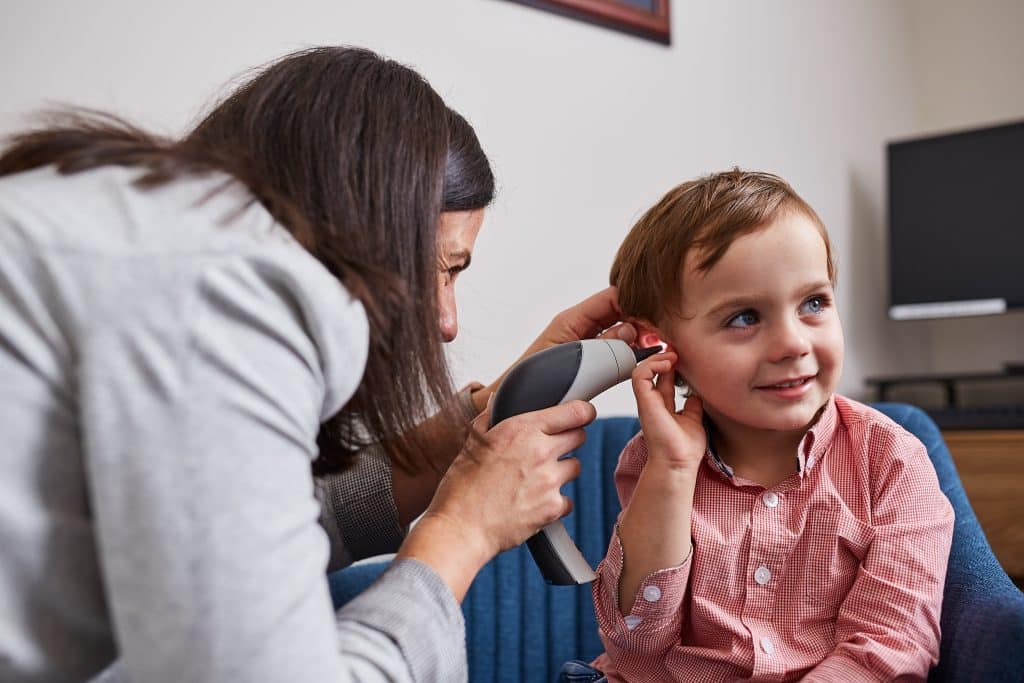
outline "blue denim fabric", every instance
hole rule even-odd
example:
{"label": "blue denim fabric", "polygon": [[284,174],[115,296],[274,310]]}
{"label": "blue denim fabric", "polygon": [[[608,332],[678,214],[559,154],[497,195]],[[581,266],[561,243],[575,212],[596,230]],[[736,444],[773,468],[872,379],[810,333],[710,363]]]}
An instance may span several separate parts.
{"label": "blue denim fabric", "polygon": [[559,683],[604,683],[607,679],[600,671],[592,667],[587,663],[580,660],[570,660],[562,665],[559,677]]}

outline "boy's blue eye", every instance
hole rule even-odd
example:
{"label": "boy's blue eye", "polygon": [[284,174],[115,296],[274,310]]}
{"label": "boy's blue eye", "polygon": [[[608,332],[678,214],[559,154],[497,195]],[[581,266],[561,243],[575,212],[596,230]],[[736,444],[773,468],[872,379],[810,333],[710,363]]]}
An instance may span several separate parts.
{"label": "boy's blue eye", "polygon": [[739,313],[730,319],[725,325],[729,327],[744,328],[757,324],[758,320],[758,315],[753,311],[747,310]]}
{"label": "boy's blue eye", "polygon": [[801,306],[801,313],[817,314],[823,311],[827,304],[826,298],[821,296],[814,296],[805,301]]}

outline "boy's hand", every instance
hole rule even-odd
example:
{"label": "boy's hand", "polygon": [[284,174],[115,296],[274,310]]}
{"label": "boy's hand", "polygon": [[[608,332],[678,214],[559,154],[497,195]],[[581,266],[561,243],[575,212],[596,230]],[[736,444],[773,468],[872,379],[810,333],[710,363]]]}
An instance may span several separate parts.
{"label": "boy's hand", "polygon": [[696,473],[707,448],[707,439],[702,420],[703,413],[701,399],[692,395],[686,400],[684,410],[675,413],[674,367],[678,359],[674,352],[668,351],[652,356],[638,365],[632,374],[632,386],[637,403],[638,413],[648,450],[648,463],[656,461],[673,469],[679,469]]}

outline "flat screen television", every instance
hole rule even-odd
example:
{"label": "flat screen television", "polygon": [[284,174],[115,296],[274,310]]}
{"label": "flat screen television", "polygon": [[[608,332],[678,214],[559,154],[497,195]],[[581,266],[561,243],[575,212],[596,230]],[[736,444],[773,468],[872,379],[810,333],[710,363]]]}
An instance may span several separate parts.
{"label": "flat screen television", "polygon": [[889,233],[889,317],[896,320],[996,314],[1024,308],[1024,122],[887,144]]}

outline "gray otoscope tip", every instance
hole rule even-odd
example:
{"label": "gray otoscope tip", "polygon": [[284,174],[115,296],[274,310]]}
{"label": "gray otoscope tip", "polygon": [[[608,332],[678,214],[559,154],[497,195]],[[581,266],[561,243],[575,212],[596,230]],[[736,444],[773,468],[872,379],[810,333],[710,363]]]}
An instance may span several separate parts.
{"label": "gray otoscope tip", "polygon": [[656,347],[651,347],[633,350],[636,358],[636,362],[639,363],[645,359],[662,351],[662,346],[654,346]]}

